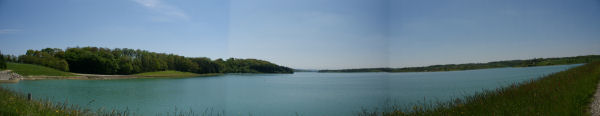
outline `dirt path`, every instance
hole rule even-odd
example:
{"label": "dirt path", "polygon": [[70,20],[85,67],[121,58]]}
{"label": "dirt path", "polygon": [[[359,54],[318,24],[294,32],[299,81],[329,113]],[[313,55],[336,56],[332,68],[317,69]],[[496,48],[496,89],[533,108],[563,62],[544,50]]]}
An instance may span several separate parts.
{"label": "dirt path", "polygon": [[594,95],[593,102],[592,101],[591,106],[590,111],[592,116],[600,116],[600,82],[597,87],[596,91]]}

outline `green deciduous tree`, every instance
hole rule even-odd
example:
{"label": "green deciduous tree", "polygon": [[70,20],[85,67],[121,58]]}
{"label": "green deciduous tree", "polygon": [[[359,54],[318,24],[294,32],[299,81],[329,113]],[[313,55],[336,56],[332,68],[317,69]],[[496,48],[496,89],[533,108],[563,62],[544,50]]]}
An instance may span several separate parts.
{"label": "green deciduous tree", "polygon": [[70,71],[80,73],[107,74],[131,74],[135,73],[159,71],[170,70],[199,73],[203,74],[206,73],[292,73],[292,69],[274,64],[269,62],[255,59],[237,59],[231,58],[225,61],[221,59],[213,60],[205,57],[191,58],[170,54],[150,52],[143,50],[136,50],[124,48],[122,49],[113,49],[93,47],[76,47],[69,48],[65,51],[55,48],[46,48],[39,51],[35,50],[28,50],[26,54],[19,57],[19,60],[25,63],[37,64],[59,69],[66,71],[70,69]]}
{"label": "green deciduous tree", "polygon": [[49,67],[64,71],[69,71],[69,67],[68,64],[64,58],[64,51],[60,49],[56,48],[47,48],[40,51],[34,50],[27,50],[26,54],[24,55],[19,56],[19,62],[27,63],[31,64],[35,64]]}

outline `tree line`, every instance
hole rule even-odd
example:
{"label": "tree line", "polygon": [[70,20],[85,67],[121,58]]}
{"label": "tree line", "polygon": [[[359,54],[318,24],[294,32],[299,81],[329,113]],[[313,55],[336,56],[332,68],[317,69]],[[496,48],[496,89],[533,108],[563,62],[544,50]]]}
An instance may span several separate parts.
{"label": "tree line", "polygon": [[588,55],[586,56],[565,57],[557,58],[537,58],[526,60],[517,60],[499,61],[484,63],[478,63],[458,64],[436,65],[421,67],[394,68],[364,68],[352,69],[330,70],[319,70],[319,72],[423,72],[446,71],[468,70],[481,69],[491,68],[510,67],[524,67],[539,66],[558,65],[573,64],[586,63],[590,63],[596,61],[600,61],[600,55]]}
{"label": "tree line", "polygon": [[7,67],[7,65],[3,54],[0,52],[0,69],[6,69]]}
{"label": "tree line", "polygon": [[41,65],[61,70],[79,73],[100,74],[129,74],[158,71],[173,70],[187,72],[192,72],[201,74],[210,73],[293,73],[292,69],[284,66],[280,66],[266,61],[255,59],[244,59],[230,58],[225,60],[221,59],[212,60],[205,57],[187,57],[171,54],[151,52],[137,49],[119,48],[114,49],[97,47],[75,47],[64,50],[57,48],[47,48],[39,50],[28,50],[25,55],[22,55],[16,58],[14,57],[2,58],[13,62],[17,62]]}

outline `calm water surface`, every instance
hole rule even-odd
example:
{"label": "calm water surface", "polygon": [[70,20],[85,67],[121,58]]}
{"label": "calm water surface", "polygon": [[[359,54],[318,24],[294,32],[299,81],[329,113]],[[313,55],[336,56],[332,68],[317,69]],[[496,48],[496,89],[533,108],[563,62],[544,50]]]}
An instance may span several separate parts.
{"label": "calm water surface", "polygon": [[352,115],[364,108],[371,110],[375,108],[383,109],[391,103],[401,106],[416,103],[424,99],[445,101],[450,99],[500,87],[513,83],[533,79],[580,65],[572,65],[550,66],[522,68],[504,68],[462,71],[440,72],[405,73],[326,73],[300,72],[293,74],[229,74],[220,76],[176,79],[138,79],[116,80],[50,80],[22,81],[16,84],[1,84],[20,92],[32,93],[35,98],[48,98],[57,102],[63,102],[67,99],[69,103],[89,108],[122,109],[127,108],[139,115],[148,115],[165,114],[168,112],[192,110],[196,113],[225,112],[226,115],[294,115],[298,114],[303,115]]}

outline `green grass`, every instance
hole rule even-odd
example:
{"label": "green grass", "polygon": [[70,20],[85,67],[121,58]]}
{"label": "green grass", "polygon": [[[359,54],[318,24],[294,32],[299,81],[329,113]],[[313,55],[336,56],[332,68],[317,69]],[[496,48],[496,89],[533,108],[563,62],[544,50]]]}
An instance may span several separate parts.
{"label": "green grass", "polygon": [[[68,72],[66,72],[43,66],[31,64],[11,63],[7,63],[8,68],[7,69],[17,73],[24,76],[78,76]],[[221,75],[219,74],[214,73],[208,74],[198,74],[189,72],[171,71],[158,71],[156,72],[149,72],[134,74],[135,75],[149,77],[189,77],[208,76],[212,76]]]}
{"label": "green grass", "polygon": [[200,74],[188,72],[172,71],[158,71],[156,72],[149,72],[134,74],[136,75],[150,77],[190,77],[207,76],[215,76],[220,74]]}
{"label": "green grass", "polygon": [[7,63],[7,69],[19,74],[23,76],[42,76],[40,75],[49,76],[76,76],[71,73],[58,70],[51,68],[38,65],[29,64],[13,63]]}
{"label": "green grass", "polygon": [[358,115],[384,115],[388,116],[403,115],[519,115],[523,116],[536,115],[590,115],[588,111],[592,98],[597,86],[600,76],[600,62],[595,62],[550,75],[538,79],[512,85],[504,88],[500,88],[492,91],[487,91],[471,96],[466,97],[462,99],[457,99],[450,102],[432,103],[426,103],[408,108],[397,108],[390,112],[363,112]]}
{"label": "green grass", "polygon": [[0,115],[36,115],[65,115],[73,113],[71,110],[67,110],[61,107],[60,107],[48,102],[33,101],[29,100],[24,96],[19,95],[14,92],[11,91],[0,87],[0,106],[2,106],[0,109]]}
{"label": "green grass", "polygon": [[18,93],[2,87],[0,87],[0,116],[67,116],[90,115],[117,116],[126,115],[132,113],[127,110],[122,111],[114,110],[104,110],[100,109],[95,111],[89,109],[85,109],[80,107],[76,105],[71,105],[67,103],[54,103],[47,100],[35,100],[37,99],[28,100],[27,97]]}

